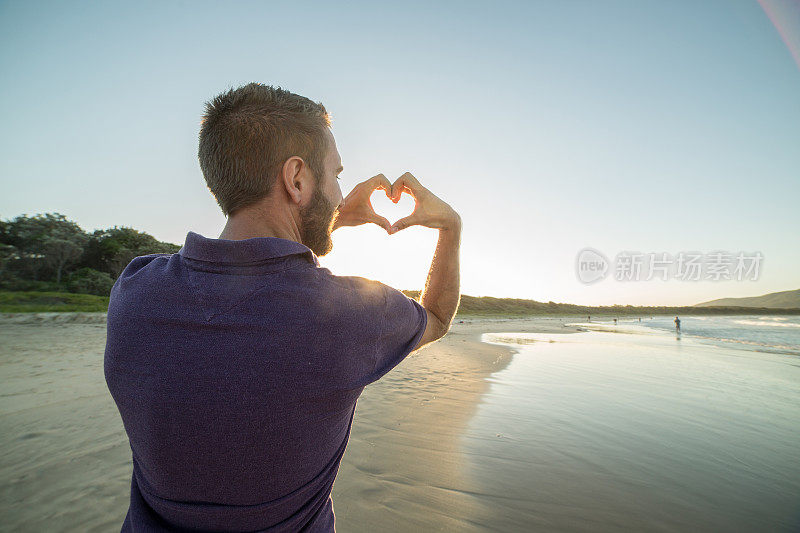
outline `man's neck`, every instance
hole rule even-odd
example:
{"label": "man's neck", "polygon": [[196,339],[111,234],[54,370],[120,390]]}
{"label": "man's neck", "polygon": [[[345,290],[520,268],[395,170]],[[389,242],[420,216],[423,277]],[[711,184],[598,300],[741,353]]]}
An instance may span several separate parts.
{"label": "man's neck", "polygon": [[300,231],[293,217],[288,213],[281,217],[275,217],[266,209],[258,207],[241,209],[228,217],[226,224],[218,239],[237,240],[262,237],[276,237],[301,242]]}

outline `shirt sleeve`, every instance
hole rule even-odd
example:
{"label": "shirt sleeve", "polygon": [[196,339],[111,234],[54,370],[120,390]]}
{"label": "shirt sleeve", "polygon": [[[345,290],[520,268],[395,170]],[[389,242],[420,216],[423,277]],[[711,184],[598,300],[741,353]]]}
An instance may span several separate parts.
{"label": "shirt sleeve", "polygon": [[378,317],[380,325],[378,338],[376,343],[375,366],[370,379],[370,383],[378,380],[401,362],[416,347],[423,335],[427,326],[427,312],[419,302],[408,297],[400,291],[388,286],[381,284],[384,300],[383,305]]}

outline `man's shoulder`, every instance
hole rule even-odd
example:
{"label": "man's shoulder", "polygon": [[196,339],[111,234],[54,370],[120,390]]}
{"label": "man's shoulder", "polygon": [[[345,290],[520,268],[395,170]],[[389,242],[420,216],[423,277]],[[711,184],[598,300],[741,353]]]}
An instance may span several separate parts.
{"label": "man's shoulder", "polygon": [[364,300],[384,301],[386,292],[395,290],[379,281],[359,276],[344,276],[332,274],[327,268],[320,268],[316,270],[318,276],[327,290],[338,292],[355,299]]}
{"label": "man's shoulder", "polygon": [[167,253],[155,253],[134,257],[128,264],[123,272],[130,271],[136,271],[155,260],[163,259],[167,260],[177,254]]}
{"label": "man's shoulder", "polygon": [[154,254],[150,254],[134,257],[123,270],[118,278],[117,282],[123,281],[137,276],[141,272],[160,263],[163,264],[167,263],[175,254],[163,253],[158,253]]}
{"label": "man's shoulder", "polygon": [[[403,292],[379,281],[359,276],[346,276],[334,275],[324,268],[318,268],[318,274],[323,280],[322,284],[325,288],[322,293],[327,292],[332,296],[336,293],[340,297],[335,299],[339,301],[343,300],[353,307],[378,312],[386,312],[400,308],[409,308],[418,302]],[[329,300],[333,298],[326,298],[324,294],[322,300]]]}
{"label": "man's shoulder", "polygon": [[148,288],[153,288],[158,284],[158,280],[166,275],[170,268],[170,264],[175,266],[175,262],[171,260],[178,254],[160,253],[135,256],[122,271],[116,280],[111,292],[112,300],[120,298],[120,291],[127,293],[131,293],[131,291],[144,290]]}

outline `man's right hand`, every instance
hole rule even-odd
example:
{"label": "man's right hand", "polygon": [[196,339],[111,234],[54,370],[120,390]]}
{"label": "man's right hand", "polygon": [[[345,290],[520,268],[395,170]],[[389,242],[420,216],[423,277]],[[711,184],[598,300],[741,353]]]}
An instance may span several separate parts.
{"label": "man's right hand", "polygon": [[449,329],[460,302],[460,279],[459,256],[461,233],[461,218],[452,207],[422,186],[412,174],[406,173],[392,184],[390,197],[396,204],[404,192],[410,193],[415,200],[415,208],[412,214],[395,222],[388,232],[392,234],[414,225],[419,225],[439,230],[438,241],[425,286],[419,297],[419,302],[427,313],[427,324],[415,350],[444,336]]}
{"label": "man's right hand", "polygon": [[389,233],[393,234],[401,230],[414,225],[418,225],[441,230],[461,230],[461,218],[452,207],[421,185],[417,179],[410,173],[406,172],[392,184],[390,197],[394,204],[398,202],[403,192],[411,194],[415,201],[415,208],[411,215],[398,220],[389,228]]}

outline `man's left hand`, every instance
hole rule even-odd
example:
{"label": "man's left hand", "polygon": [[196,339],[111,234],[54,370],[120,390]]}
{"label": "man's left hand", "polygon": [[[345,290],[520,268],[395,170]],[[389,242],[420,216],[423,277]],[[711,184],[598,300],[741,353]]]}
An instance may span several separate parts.
{"label": "man's left hand", "polygon": [[354,187],[344,200],[337,211],[332,230],[345,226],[356,226],[368,223],[377,224],[389,232],[391,225],[387,219],[375,213],[370,201],[370,197],[374,191],[379,189],[384,190],[389,198],[392,188],[391,184],[383,174],[378,174]]}

